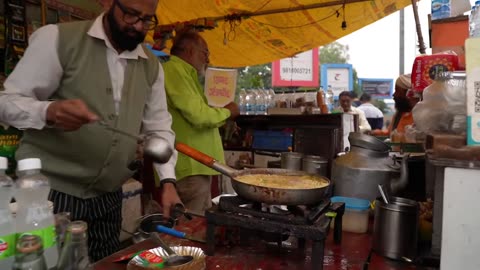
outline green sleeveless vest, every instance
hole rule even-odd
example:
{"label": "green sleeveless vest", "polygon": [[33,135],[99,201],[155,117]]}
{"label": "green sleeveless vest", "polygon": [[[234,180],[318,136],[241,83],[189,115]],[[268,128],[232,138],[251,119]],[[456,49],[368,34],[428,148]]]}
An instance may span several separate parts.
{"label": "green sleeveless vest", "polygon": [[[94,21],[84,21],[57,25],[59,29],[58,56],[64,72],[59,87],[50,98],[51,100],[82,99],[93,112],[110,125],[125,131],[136,134],[140,132],[145,104],[151,93],[152,86],[158,76],[159,64],[154,55],[147,49],[143,47],[149,59],[128,59],[125,75],[119,114],[115,114],[112,86],[107,62],[105,41],[92,37],[86,34]],[[47,128],[40,130],[26,130],[16,153],[17,160],[28,158],[40,158],[42,162],[42,172],[49,177],[52,189],[82,198],[89,198],[101,195],[103,193],[118,190],[122,185],[134,173],[126,167],[135,159],[136,141],[126,136],[114,133],[97,124],[86,124],[77,131],[69,132],[63,132],[57,129]]]}

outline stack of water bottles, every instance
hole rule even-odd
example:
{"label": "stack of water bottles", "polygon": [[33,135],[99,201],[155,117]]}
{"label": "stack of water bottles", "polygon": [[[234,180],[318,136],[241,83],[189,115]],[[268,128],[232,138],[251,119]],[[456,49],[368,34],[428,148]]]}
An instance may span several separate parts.
{"label": "stack of water bottles", "polygon": [[[62,221],[56,222],[53,212],[48,200],[48,196],[50,189],[49,181],[45,175],[41,174],[41,159],[34,158],[19,160],[17,166],[17,172],[18,178],[15,182],[5,174],[8,165],[6,158],[0,156],[0,270],[28,270],[33,269],[37,270],[58,269],[86,270],[93,269],[88,259],[86,243],[86,238],[81,239],[74,243],[68,233],[65,243],[65,249],[61,252],[63,257],[59,257],[63,242],[63,238],[57,238],[57,231],[61,231],[56,225],[67,223]],[[17,205],[15,213],[11,212],[10,203],[14,197]],[[71,227],[71,223],[65,226]]]}
{"label": "stack of water bottles", "polygon": [[476,1],[474,6],[472,8],[469,18],[469,36],[472,37],[480,37],[480,1]]}
{"label": "stack of water bottles", "polygon": [[275,93],[272,88],[267,90],[265,89],[250,89],[246,90],[241,88],[239,95],[239,103],[240,113],[243,115],[266,115],[269,108],[275,107]]}

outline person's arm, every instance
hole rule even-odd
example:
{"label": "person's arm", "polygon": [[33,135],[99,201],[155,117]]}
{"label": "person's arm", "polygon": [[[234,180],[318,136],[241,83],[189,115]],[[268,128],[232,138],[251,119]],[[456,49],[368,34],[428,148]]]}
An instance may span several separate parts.
{"label": "person's arm", "polygon": [[170,101],[173,105],[191,125],[197,128],[213,128],[223,126],[228,118],[231,116],[230,110],[226,108],[215,108],[208,105],[205,101],[201,93],[198,92],[198,84],[192,76],[171,65],[175,63],[166,63],[165,76],[166,77],[165,86]]}
{"label": "person's arm", "polygon": [[371,127],[366,118],[365,114],[362,110],[358,109],[355,111],[358,113],[359,117],[359,128],[362,133],[369,131],[371,131]]}
{"label": "person's arm", "polygon": [[[153,134],[161,137],[167,140],[171,147],[174,149],[175,135],[171,128],[172,118],[167,108],[166,97],[164,83],[164,75],[162,67],[159,62],[159,74],[157,79],[152,88],[151,96],[147,100],[146,106],[144,112],[144,116],[142,124],[142,133],[149,135]],[[171,207],[178,203],[181,203],[180,199],[176,191],[175,184],[176,177],[175,172],[175,167],[177,159],[177,153],[175,150],[172,156],[168,162],[164,164],[154,163],[153,165],[156,172],[159,177],[162,189],[162,200],[163,214],[168,217],[170,214]]]}
{"label": "person's arm", "polygon": [[4,91],[0,91],[0,121],[20,129],[25,129],[30,128],[37,129],[41,129],[45,127],[47,118],[47,109],[51,102],[47,100],[52,94],[58,88],[63,72],[57,53],[58,33],[58,27],[55,25],[48,25],[37,30],[33,33],[29,41],[29,45],[20,61],[4,83]]}

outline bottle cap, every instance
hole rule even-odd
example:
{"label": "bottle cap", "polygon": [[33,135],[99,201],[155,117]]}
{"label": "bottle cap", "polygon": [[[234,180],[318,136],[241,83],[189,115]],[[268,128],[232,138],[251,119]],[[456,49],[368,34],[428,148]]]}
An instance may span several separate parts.
{"label": "bottle cap", "polygon": [[3,157],[0,157],[0,170],[4,170],[8,168],[8,162],[7,158]]}
{"label": "bottle cap", "polygon": [[36,169],[42,169],[41,160],[37,158],[27,158],[29,159],[25,159],[18,161],[17,165],[17,169],[18,171],[22,171]]}

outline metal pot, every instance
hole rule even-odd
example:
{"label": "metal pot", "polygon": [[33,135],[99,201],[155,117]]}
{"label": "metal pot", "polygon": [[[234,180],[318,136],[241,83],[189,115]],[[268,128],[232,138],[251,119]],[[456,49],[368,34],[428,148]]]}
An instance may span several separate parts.
{"label": "metal pot", "polygon": [[373,250],[383,256],[393,259],[406,260],[410,260],[414,259],[417,253],[417,246],[419,222],[419,207],[417,202],[412,200],[396,197],[389,197],[389,204],[385,204],[382,200],[376,200],[375,205],[374,233],[373,236]]}
{"label": "metal pot", "polygon": [[372,136],[356,133],[350,133],[349,138],[351,146],[351,151],[335,159],[332,166],[332,181],[334,184],[334,196],[354,197],[374,201],[378,194],[378,184],[383,185],[389,194],[394,195],[405,188],[408,183],[408,168],[407,163],[408,155],[405,155],[400,163],[396,159],[389,156],[388,145]]}
{"label": "metal pot", "polygon": [[295,152],[283,152],[285,153],[281,153],[281,168],[291,170],[299,171],[301,170],[303,154]]}
{"label": "metal pot", "polygon": [[328,159],[318,156],[317,156],[308,155],[303,158],[302,163],[302,170],[309,174],[312,174],[319,175],[327,177]]}

